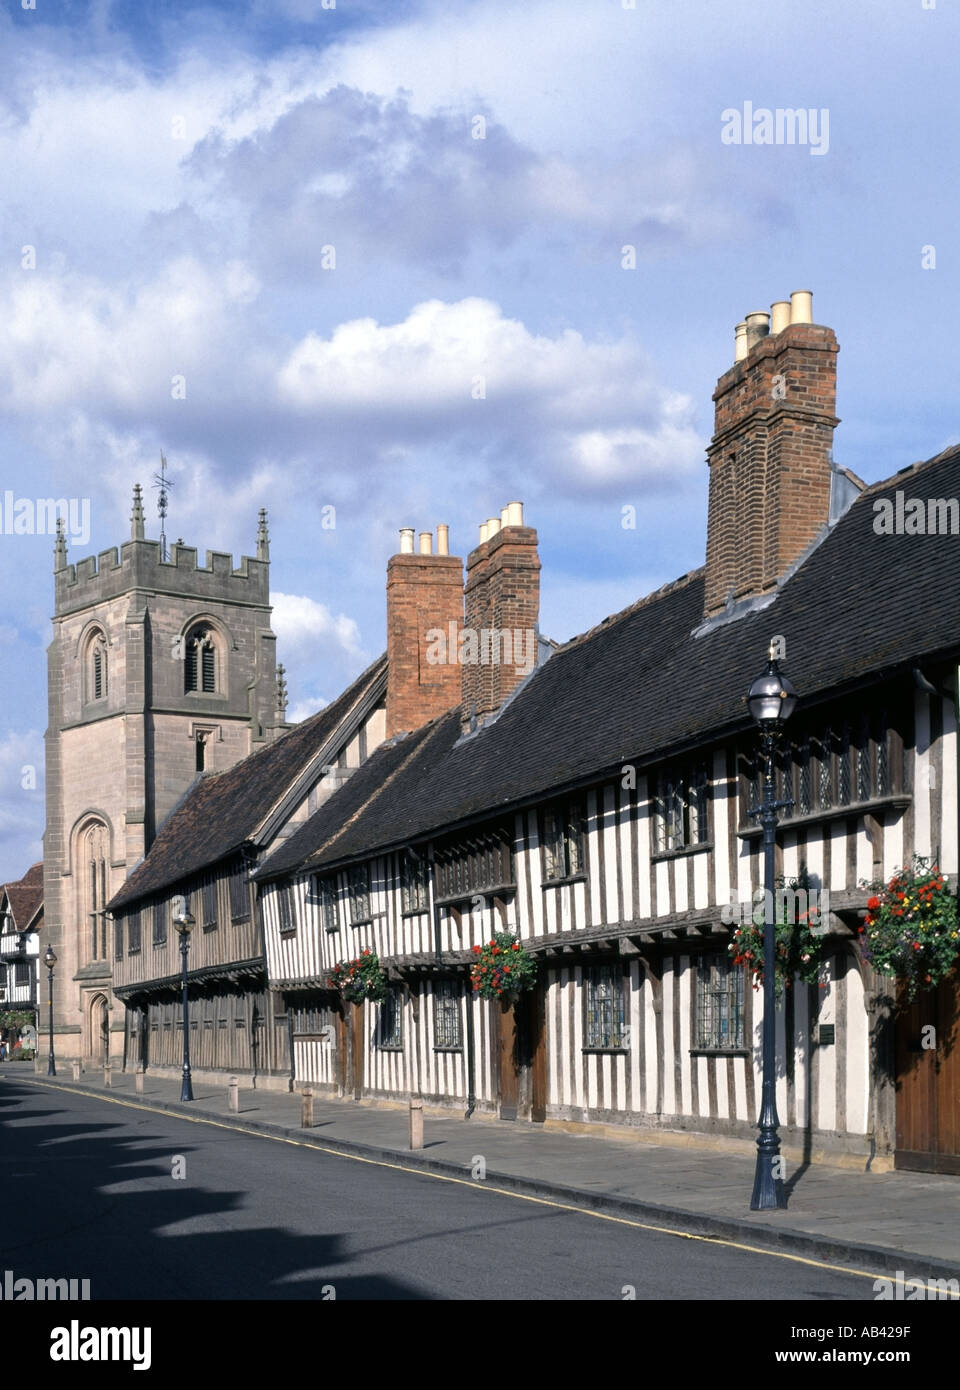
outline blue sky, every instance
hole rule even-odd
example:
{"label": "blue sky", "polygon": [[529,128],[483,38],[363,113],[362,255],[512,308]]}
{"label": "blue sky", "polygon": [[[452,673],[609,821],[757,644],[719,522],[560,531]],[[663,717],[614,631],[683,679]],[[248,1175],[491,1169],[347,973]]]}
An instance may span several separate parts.
{"label": "blue sky", "polygon": [[[960,439],[954,321],[958,301],[955,76],[960,18],[951,0],[807,1],[689,0],[529,0],[525,4],[283,0],[219,3],[38,3],[35,11],[9,3],[0,17],[0,323],[0,495],[88,499],[91,535],[70,545],[73,561],[126,538],[133,483],[149,483],[164,448],[174,482],[168,531],[199,547],[252,553],[258,507],[270,507],[276,628],[296,718],[328,701],[384,644],[384,574],[399,528],[449,522],[455,554],[475,545],[478,523],[518,496],[541,536],[543,630],[562,640],[703,561],[712,388],[732,360],[734,323],[800,287],[814,290],[814,318],[835,328],[841,345],[835,458],[871,482]],[[52,538],[0,534],[0,868],[9,879],[40,855]],[[829,148],[723,144],[721,112],[748,102],[828,111]],[[624,505],[637,506],[637,531],[620,528]],[[321,530],[321,508],[336,507],[336,529]],[[636,246],[636,269],[621,267],[622,246]],[[171,398],[173,376],[185,377],[186,398]]]}

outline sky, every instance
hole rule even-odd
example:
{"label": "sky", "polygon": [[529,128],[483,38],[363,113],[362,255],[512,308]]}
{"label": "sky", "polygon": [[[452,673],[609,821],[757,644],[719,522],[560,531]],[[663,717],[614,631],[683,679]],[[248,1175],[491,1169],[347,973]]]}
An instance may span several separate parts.
{"label": "sky", "polygon": [[[127,539],[133,484],[147,491],[147,535],[160,534],[152,482],[163,449],[172,481],[167,536],[206,549],[254,554],[258,508],[269,508],[273,621],[296,720],[323,706],[385,647],[384,573],[401,527],[451,526],[451,552],[467,555],[483,520],[516,498],[541,539],[541,630],[562,641],[703,563],[712,390],[733,359],[733,325],[798,288],[814,291],[814,318],[839,336],[837,462],[873,482],[960,440],[955,342],[960,211],[955,93],[960,11],[956,0],[766,0],[762,7],[739,0],[219,0],[215,1],[7,0],[0,28],[0,873],[17,878],[41,855],[46,665],[53,602],[52,535],[9,532],[10,502],[53,496],[74,501],[71,562]],[[805,144],[731,142],[731,113],[799,107],[817,114]]]}

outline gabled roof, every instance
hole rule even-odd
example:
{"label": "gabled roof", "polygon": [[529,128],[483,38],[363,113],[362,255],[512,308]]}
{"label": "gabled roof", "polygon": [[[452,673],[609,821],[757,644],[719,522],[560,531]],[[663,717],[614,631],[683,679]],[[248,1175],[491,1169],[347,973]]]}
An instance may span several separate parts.
{"label": "gabled roof", "polygon": [[[960,446],[865,490],[765,607],[703,632],[704,571],[699,569],[642,600],[559,648],[485,727],[462,740],[458,712],[444,716],[368,806],[358,810],[356,779],[339,792],[259,871],[262,878],[293,866],[293,851],[302,853],[301,863],[329,866],[424,837],[507,807],[533,801],[618,771],[624,764],[648,764],[751,725],[743,697],[751,679],[763,669],[771,636],[786,638],[786,670],[807,707],[862,682],[874,682],[921,661],[960,652],[954,597],[960,586],[960,535],[877,535],[874,502],[903,490],[908,497],[960,498]],[[376,762],[371,758],[367,776],[376,785]],[[338,817],[344,829],[332,837]]]}
{"label": "gabled roof", "polygon": [[111,911],[167,887],[236,852],[255,835],[276,804],[335,733],[346,717],[385,676],[386,656],[381,656],[336,700],[265,747],[253,753],[223,772],[200,775],[163,823],[150,850],[109,903]]}
{"label": "gabled roof", "polygon": [[42,913],[43,895],[43,864],[41,860],[32,866],[20,880],[0,885],[0,891],[6,896],[8,907],[12,915],[15,928],[22,932],[30,927],[38,913]]}

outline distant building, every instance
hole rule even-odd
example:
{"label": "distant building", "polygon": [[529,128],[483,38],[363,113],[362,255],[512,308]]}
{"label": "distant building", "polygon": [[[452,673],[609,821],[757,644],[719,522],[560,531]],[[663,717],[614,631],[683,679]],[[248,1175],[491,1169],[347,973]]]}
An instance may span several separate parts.
{"label": "distant building", "polygon": [[32,1016],[31,1021],[35,1026],[38,1003],[38,969],[39,933],[43,923],[43,864],[37,862],[22,879],[0,885],[0,1015],[8,1011],[22,1012]]}

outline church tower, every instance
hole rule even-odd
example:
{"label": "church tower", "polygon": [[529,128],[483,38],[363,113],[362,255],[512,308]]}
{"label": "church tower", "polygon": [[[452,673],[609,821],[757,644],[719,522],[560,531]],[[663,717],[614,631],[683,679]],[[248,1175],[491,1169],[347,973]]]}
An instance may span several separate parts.
{"label": "church tower", "polygon": [[100,1064],[112,1052],[116,1061],[124,1011],[113,1003],[111,987],[113,942],[104,906],[150,847],[158,827],[200,772],[224,770],[286,728],[278,697],[275,636],[270,628],[269,545],[265,510],[260,513],[255,558],[244,556],[234,569],[231,554],[207,551],[205,566],[198,565],[196,549],[177,541],[166,560],[160,542],[145,539],[141,487],[134,488],[130,539],[120,546],[68,565],[65,535],[59,523],[54,555],[55,603],[53,639],[48,649],[48,726],[46,734],[46,826],[44,838],[45,936],[57,955],[54,1001],[57,1056]]}

